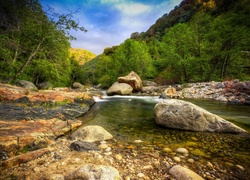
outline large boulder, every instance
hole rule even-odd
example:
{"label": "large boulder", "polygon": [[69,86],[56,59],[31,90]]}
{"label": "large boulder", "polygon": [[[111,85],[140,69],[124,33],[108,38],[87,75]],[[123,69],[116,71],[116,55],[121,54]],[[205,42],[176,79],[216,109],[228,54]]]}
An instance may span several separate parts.
{"label": "large boulder", "polygon": [[34,90],[38,90],[36,86],[31,82],[24,80],[19,80],[17,81],[17,85],[18,85],[25,88],[25,89]]}
{"label": "large boulder", "polygon": [[173,87],[170,86],[167,88],[166,89],[164,92],[167,97],[173,97],[177,95],[176,89]]}
{"label": "large boulder", "polygon": [[113,138],[113,136],[103,128],[100,126],[96,126],[97,125],[93,126],[86,126],[78,129],[74,132],[72,133],[71,138],[74,139],[82,141],[90,142],[94,142],[108,140]]}
{"label": "large boulder", "polygon": [[120,83],[116,82],[107,90],[106,94],[107,92],[107,95],[111,96],[114,95],[128,95],[132,93],[133,89],[129,84],[125,83]]}
{"label": "large boulder", "polygon": [[192,180],[204,180],[203,178],[196,173],[189,169],[181,166],[180,165],[176,165],[172,167],[169,172],[176,180],[185,180],[183,179]]}
{"label": "large boulder", "polygon": [[109,166],[96,165],[92,164],[87,164],[82,166],[74,172],[66,177],[65,179],[67,180],[76,179],[96,180],[121,180],[121,178],[118,171],[114,168]]}
{"label": "large boulder", "polygon": [[138,74],[133,71],[131,71],[127,76],[121,77],[118,78],[118,82],[121,83],[126,83],[130,85],[133,88],[133,92],[138,92],[142,90],[142,86],[143,87],[141,78],[138,75]]}
{"label": "large boulder", "polygon": [[195,131],[221,132],[236,133],[243,133],[247,132],[243,129],[227,121],[222,118],[207,111],[189,102],[174,99],[165,100],[157,103],[154,109],[155,120],[156,124],[164,126],[168,128]]}

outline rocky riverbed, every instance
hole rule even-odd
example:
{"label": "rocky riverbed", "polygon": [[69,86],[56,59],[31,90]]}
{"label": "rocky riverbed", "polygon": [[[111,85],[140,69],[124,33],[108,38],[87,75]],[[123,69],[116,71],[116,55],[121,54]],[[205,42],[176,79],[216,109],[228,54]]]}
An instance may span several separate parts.
{"label": "rocky riverbed", "polygon": [[[178,146],[171,146],[171,144],[149,144],[138,139],[125,143],[115,139],[94,142],[95,148],[84,151],[77,151],[70,149],[71,145],[75,140],[71,139],[67,134],[76,129],[83,123],[75,118],[87,112],[89,108],[94,102],[92,95],[100,95],[94,90],[84,89],[56,88],[52,90],[30,90],[5,84],[0,84],[0,97],[1,101],[0,106],[0,138],[0,156],[1,160],[0,175],[0,179],[72,179],[92,177],[97,176],[104,177],[108,174],[101,175],[100,172],[112,172],[114,176],[123,179],[181,179],[181,177],[187,177],[190,168],[193,176],[206,179],[248,179],[250,175],[250,171],[248,165],[250,160],[249,156],[236,151],[232,152],[224,150],[216,145],[216,149],[211,148],[210,154],[205,154],[199,149],[193,147],[197,145],[206,146],[206,141],[200,139],[200,135],[196,137],[191,137],[189,144],[181,144]],[[216,89],[218,83],[197,83],[193,85],[189,84],[186,88],[175,86],[176,91],[168,97],[208,99],[217,99],[223,95],[227,102],[242,103],[247,103],[249,97],[248,90],[240,93],[237,89],[233,90],[229,90],[224,86]],[[159,95],[165,87],[154,86],[153,90],[142,91],[136,94]],[[213,151],[221,151],[226,163],[211,161],[210,157],[213,155]],[[235,164],[227,157],[232,156],[231,152],[236,159],[240,156],[244,156],[246,161]],[[217,141],[224,142],[230,142],[230,138],[222,137]],[[246,144],[240,144],[239,146],[248,146],[250,138],[246,138]],[[184,176],[178,172],[187,172]],[[216,134],[210,138],[217,139]],[[229,101],[231,100],[239,99],[239,101]],[[238,146],[237,142],[231,142],[236,145]],[[207,93],[211,90],[214,93]],[[236,84],[241,82],[231,82]],[[148,85],[148,89],[153,88]],[[188,169],[182,169],[183,167],[187,167]]]}

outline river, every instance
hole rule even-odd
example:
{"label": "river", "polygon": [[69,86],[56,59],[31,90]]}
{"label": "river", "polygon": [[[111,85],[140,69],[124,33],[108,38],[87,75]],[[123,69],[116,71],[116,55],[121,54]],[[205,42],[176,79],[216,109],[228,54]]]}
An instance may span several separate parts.
{"label": "river", "polygon": [[[117,141],[127,144],[133,143],[134,141],[139,140],[143,142],[143,146],[149,147],[162,151],[166,148],[174,150],[180,147],[184,147],[188,149],[192,158],[197,160],[202,163],[209,161],[215,164],[219,164],[225,167],[229,166],[228,168],[232,167],[235,164],[239,164],[247,169],[248,173],[250,172],[250,135],[245,135],[225,134],[201,132],[194,132],[166,129],[158,126],[154,123],[153,108],[157,102],[162,101],[158,97],[146,96],[115,96],[109,97],[107,96],[102,99],[97,99],[97,102],[85,116],[81,117],[85,125],[100,125],[112,134]],[[188,100],[191,102],[240,126],[250,132],[250,107],[245,105],[237,105],[211,101]]]}

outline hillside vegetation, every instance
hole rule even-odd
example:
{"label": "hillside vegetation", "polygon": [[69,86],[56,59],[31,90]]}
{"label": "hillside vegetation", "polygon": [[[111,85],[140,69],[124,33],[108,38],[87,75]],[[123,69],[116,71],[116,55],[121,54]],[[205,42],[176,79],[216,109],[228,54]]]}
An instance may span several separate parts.
{"label": "hillside vegetation", "polygon": [[169,13],[164,15],[155,22],[146,32],[138,33],[139,32],[132,33],[130,38],[118,46],[111,47],[104,50],[104,53],[84,65],[85,79],[95,84],[101,83],[103,87],[108,87],[120,76],[126,75],[132,70],[138,73],[144,79],[149,79],[154,80],[160,84],[184,83],[198,81],[209,81],[213,80],[217,81],[236,78],[243,80],[250,80],[250,21],[250,3],[246,0],[184,0]]}

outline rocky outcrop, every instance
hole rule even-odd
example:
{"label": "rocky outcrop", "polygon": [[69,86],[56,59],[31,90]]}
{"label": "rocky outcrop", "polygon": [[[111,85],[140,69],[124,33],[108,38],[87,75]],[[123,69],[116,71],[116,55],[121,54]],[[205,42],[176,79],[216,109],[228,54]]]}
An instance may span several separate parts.
{"label": "rocky outcrop", "polygon": [[84,165],[71,174],[69,175],[65,178],[67,180],[76,179],[80,179],[97,180],[121,180],[121,178],[118,171],[114,168],[109,166],[96,165],[92,164],[88,164]]}
{"label": "rocky outcrop", "polygon": [[173,99],[168,99],[170,100],[165,100],[161,102],[157,103],[154,109],[155,121],[158,125],[161,125],[169,128],[185,130],[196,131],[221,132],[236,133],[245,133],[246,131],[239,127],[225,120],[220,117],[209,112],[189,102]]}
{"label": "rocky outcrop", "polygon": [[133,89],[129,84],[125,83],[120,83],[116,82],[107,90],[106,94],[107,92],[107,95],[111,96],[114,95],[128,95],[132,93]]}
{"label": "rocky outcrop", "polygon": [[49,119],[51,120],[46,120],[28,121],[24,120],[20,121],[6,121],[0,120],[0,152],[6,152],[10,158],[15,155],[19,152],[25,152],[37,149],[46,147],[53,142],[56,138],[65,134],[70,131],[74,130],[82,124],[82,121],[76,120],[72,120],[64,121],[57,119]]}
{"label": "rocky outcrop", "polygon": [[78,129],[74,132],[72,133],[71,138],[75,140],[75,139],[78,140],[89,142],[93,142],[100,141],[108,140],[113,138],[113,136],[103,128],[100,126],[86,126]]}
{"label": "rocky outcrop", "polygon": [[183,179],[188,180],[204,180],[203,178],[196,173],[189,169],[181,166],[180,165],[176,165],[172,167],[169,172],[176,180],[185,180]]}
{"label": "rocky outcrop", "polygon": [[142,85],[142,81],[140,77],[139,78],[138,74],[133,71],[131,71],[128,75],[123,77],[119,77],[118,80],[119,83],[125,83],[129,84],[133,89],[133,92],[137,92],[141,91],[143,86]]}

